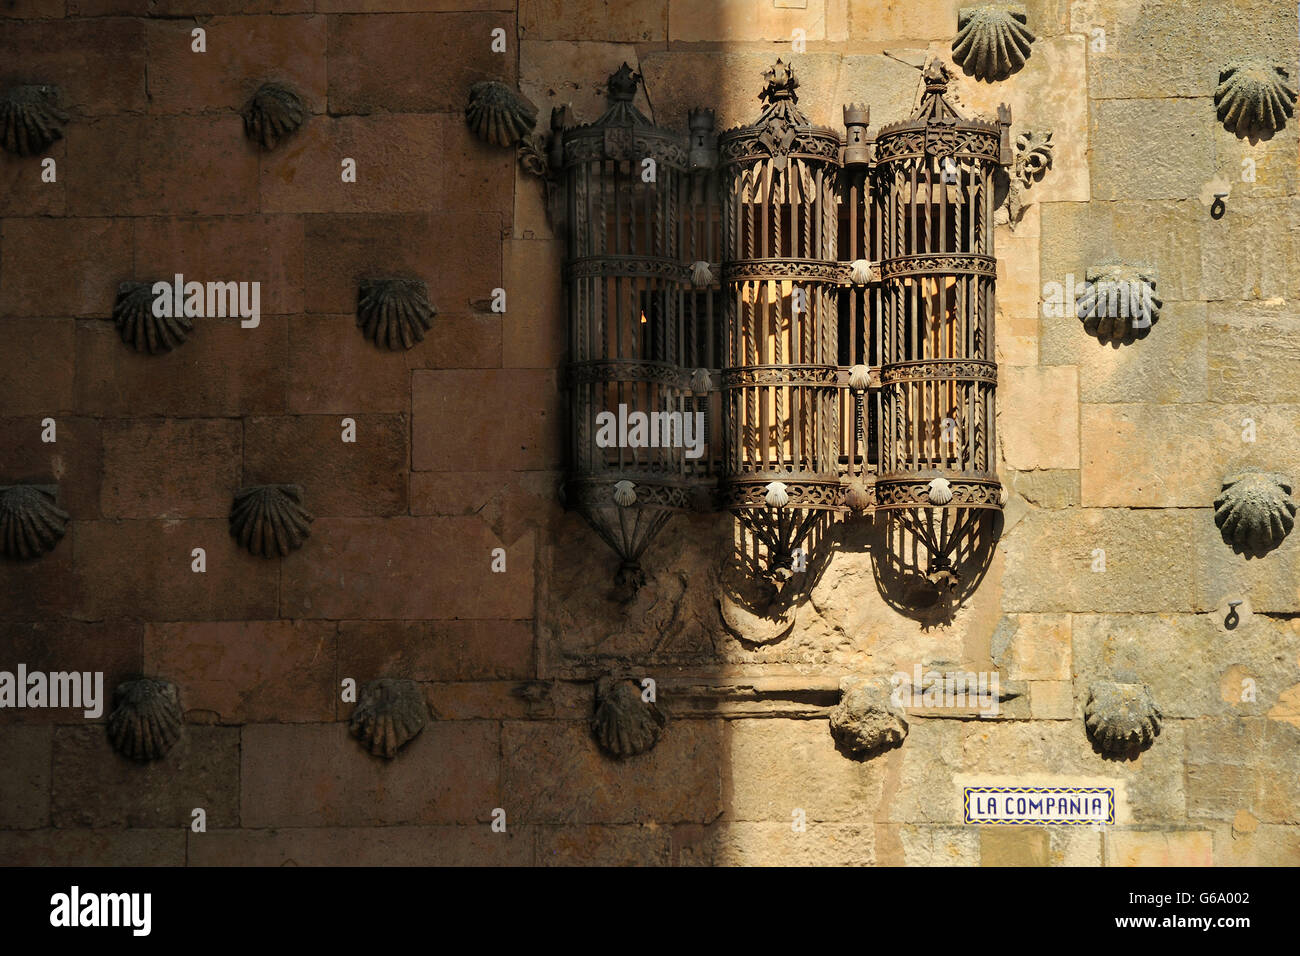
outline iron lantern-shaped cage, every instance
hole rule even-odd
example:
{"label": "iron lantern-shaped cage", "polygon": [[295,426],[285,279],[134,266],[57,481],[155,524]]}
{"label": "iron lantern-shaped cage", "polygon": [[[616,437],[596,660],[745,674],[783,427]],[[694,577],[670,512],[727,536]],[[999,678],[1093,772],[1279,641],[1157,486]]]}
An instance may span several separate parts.
{"label": "iron lantern-shaped cage", "polygon": [[724,418],[723,501],[766,548],[767,567],[774,573],[790,566],[795,548],[807,534],[818,514],[840,508],[838,388],[837,199],[840,137],[834,130],[812,126],[797,105],[797,81],[789,65],[779,61],[765,73],[764,109],[756,122],[721,135],[724,264],[727,326],[726,366],[722,374]]}
{"label": "iron lantern-shaped cage", "polygon": [[639,563],[643,551],[673,513],[692,507],[690,454],[698,425],[691,369],[683,367],[687,305],[682,295],[690,274],[681,257],[679,216],[687,183],[688,152],[681,137],[657,127],[633,105],[639,78],[626,64],[609,79],[609,108],[595,123],[563,130],[563,173],[567,203],[569,323],[570,459],[566,498],[621,557],[617,585],[630,596],[645,578]]}
{"label": "iron lantern-shaped cage", "polygon": [[958,547],[982,512],[1001,508],[1001,490],[995,462],[995,392],[997,380],[994,341],[996,259],[994,249],[994,174],[1006,160],[1009,111],[1001,109],[998,124],[963,118],[946,98],[947,72],[937,61],[926,69],[922,103],[911,118],[879,130],[875,146],[875,213],[884,224],[882,315],[877,318],[882,349],[880,438],[881,460],[875,483],[875,507],[897,515],[929,553],[931,580],[953,573]]}

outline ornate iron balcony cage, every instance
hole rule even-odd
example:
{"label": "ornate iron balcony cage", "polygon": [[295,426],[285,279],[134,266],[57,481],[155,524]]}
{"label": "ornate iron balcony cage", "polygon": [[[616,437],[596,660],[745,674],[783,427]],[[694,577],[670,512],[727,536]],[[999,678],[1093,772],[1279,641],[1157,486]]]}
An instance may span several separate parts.
{"label": "ornate iron balcony cage", "polygon": [[616,583],[628,597],[644,582],[641,556],[675,511],[728,509],[749,538],[753,567],[779,587],[800,559],[799,551],[835,513],[880,514],[890,527],[890,547],[925,551],[931,585],[949,588],[982,520],[1002,507],[995,467],[994,250],[994,173],[1010,163],[1009,111],[1001,107],[997,124],[962,117],[945,96],[948,74],[937,61],[925,69],[922,103],[911,117],[869,138],[867,107],[845,106],[845,134],[811,124],[799,108],[794,69],[780,60],[766,72],[757,121],[714,137],[712,112],[692,110],[687,138],[656,126],[633,106],[639,78],[626,64],[609,81],[609,108],[595,123],[571,128],[553,117],[568,246],[570,462],[565,501],[581,512],[621,559]]}

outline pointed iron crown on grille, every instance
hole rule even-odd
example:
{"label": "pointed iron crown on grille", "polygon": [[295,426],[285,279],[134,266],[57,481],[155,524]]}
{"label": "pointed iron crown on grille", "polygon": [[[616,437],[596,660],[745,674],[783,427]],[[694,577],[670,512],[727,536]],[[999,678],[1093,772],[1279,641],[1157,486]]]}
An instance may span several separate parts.
{"label": "pointed iron crown on grille", "polygon": [[785,63],[780,57],[775,63],[761,74],[766,81],[765,87],[759,95],[760,100],[765,103],[772,103],[782,100],[790,100],[797,103],[797,95],[795,91],[800,84],[794,75],[792,64]]}
{"label": "pointed iron crown on grille", "polygon": [[631,102],[635,98],[641,75],[633,71],[628,63],[624,62],[617,72],[610,76],[608,82],[608,91],[611,100],[618,101]]}

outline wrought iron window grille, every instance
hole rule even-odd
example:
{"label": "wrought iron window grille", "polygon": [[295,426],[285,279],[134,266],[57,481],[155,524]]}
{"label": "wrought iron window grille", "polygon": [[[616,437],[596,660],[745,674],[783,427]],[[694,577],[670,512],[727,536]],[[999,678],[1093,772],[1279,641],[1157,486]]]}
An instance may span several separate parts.
{"label": "wrought iron window grille", "polygon": [[920,106],[910,117],[870,134],[867,106],[844,106],[844,132],[811,124],[799,106],[794,69],[780,59],[765,74],[758,120],[717,135],[710,110],[691,110],[686,137],[656,126],[633,105],[640,79],[626,64],[609,79],[609,107],[595,122],[576,127],[557,109],[548,156],[561,228],[567,237],[570,427],[566,503],[581,512],[621,559],[615,582],[626,599],[646,580],[641,561],[659,531],[675,512],[728,509],[737,519],[737,561],[777,601],[787,581],[810,563],[835,516],[872,516],[878,531],[877,577],[883,592],[901,589],[900,606],[968,595],[987,563],[1003,499],[995,462],[994,219],[998,181],[1011,161],[1009,109],[1002,107],[995,123],[965,117],[949,102],[947,70],[937,60],[925,68]]}

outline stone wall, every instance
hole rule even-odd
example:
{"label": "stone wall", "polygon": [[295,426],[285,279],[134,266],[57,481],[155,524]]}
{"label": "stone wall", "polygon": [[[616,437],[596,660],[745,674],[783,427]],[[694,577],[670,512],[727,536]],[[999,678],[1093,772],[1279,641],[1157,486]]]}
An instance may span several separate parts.
{"label": "stone wall", "polygon": [[[715,107],[720,129],[755,119],[761,68],[792,54],[809,118],[839,128],[842,103],[868,102],[874,130],[912,110],[926,58],[950,59],[961,0],[10,0],[0,5],[0,81],[57,84],[70,122],[50,150],[58,178],[43,183],[40,158],[0,155],[0,483],[55,483],[70,521],[59,545],[37,562],[0,562],[0,669],[103,671],[107,687],[143,672],[178,684],[187,727],[165,759],[137,765],[112,751],[103,723],[69,710],[0,710],[0,863],[304,864],[811,863],[946,865],[1297,864],[1300,847],[1300,534],[1260,559],[1234,554],[1213,521],[1221,479],[1251,465],[1293,475],[1300,460],[1300,214],[1296,121],[1257,144],[1226,131],[1214,113],[1220,69],[1239,56],[1267,56],[1294,72],[1299,54],[1294,6],[1254,0],[1030,0],[1031,57],[1015,76],[989,85],[956,72],[955,98],[975,114],[1011,105],[1013,131],[1053,132],[1053,168],[1023,192],[1019,221],[998,227],[999,463],[1010,494],[996,554],[976,593],[951,617],[899,612],[874,583],[881,531],[868,519],[836,525],[789,637],[764,647],[740,642],[722,625],[717,602],[731,525],[724,515],[675,519],[646,554],[650,580],[631,605],[610,599],[611,555],[579,516],[561,508],[566,337],[561,242],[547,218],[542,183],[465,127],[467,88],[487,77],[517,84],[541,110],[567,102],[584,123],[603,109],[605,78],[625,60],[646,77],[639,108],[681,131],[691,106]],[[864,761],[837,750],[825,720],[843,676],[911,672],[913,666],[998,672],[1007,697],[995,719],[912,708],[904,744]],[[262,322],[201,318],[186,343],[165,356],[131,352],[109,321],[120,281],[172,277],[261,281]],[[1163,307],[1151,334],[1126,346],[1100,345],[1075,317],[1044,314],[1042,286],[1115,260],[1153,272]],[[962,785],[1114,785],[1119,819],[1107,828],[965,826]],[[434,718],[392,761],[370,756],[349,738],[342,680],[415,679]],[[597,676],[653,676],[670,723],[653,751],[616,761],[600,751],[589,728]],[[302,549],[271,561],[238,549],[226,522],[235,489],[259,483],[299,483],[315,522]],[[438,313],[427,339],[408,352],[379,350],[355,328],[357,281],[377,274],[424,278]],[[1087,689],[1098,678],[1146,682],[1165,717],[1153,746],[1126,760],[1102,756],[1084,731]],[[239,109],[264,80],[292,84],[311,112],[304,127],[269,153],[245,138]],[[488,307],[495,287],[508,290],[505,315]],[[356,159],[356,182],[341,182],[342,159]],[[191,52],[194,28],[206,30],[206,53]]]}

